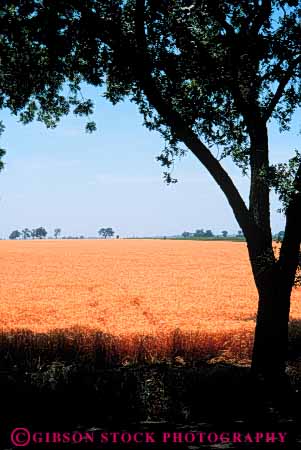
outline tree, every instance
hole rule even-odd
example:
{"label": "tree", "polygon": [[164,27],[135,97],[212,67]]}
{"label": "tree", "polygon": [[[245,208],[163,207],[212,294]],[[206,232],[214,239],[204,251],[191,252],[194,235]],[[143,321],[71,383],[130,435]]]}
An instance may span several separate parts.
{"label": "tree", "polygon": [[282,242],[284,237],[285,233],[284,231],[280,231],[277,236],[277,240]]}
{"label": "tree", "polygon": [[99,236],[101,236],[105,238],[106,239],[108,237],[113,237],[114,233],[115,233],[112,228],[101,228],[98,232]]}
{"label": "tree", "polygon": [[214,235],[212,231],[213,230],[208,229],[210,230],[206,230],[204,236],[207,237],[214,237]]}
{"label": "tree", "polygon": [[189,238],[192,234],[192,233],[185,231],[182,233],[182,237],[185,238]]}
{"label": "tree", "polygon": [[243,237],[243,234],[242,230],[238,230],[237,234],[237,238],[238,236],[239,238]]}
{"label": "tree", "polygon": [[204,237],[205,235],[205,233],[203,229],[197,229],[194,234],[195,237]]}
{"label": "tree", "polygon": [[21,233],[22,233],[22,236],[24,240],[31,238],[32,234],[31,236],[31,232],[28,228],[24,228],[26,229],[23,229]]}
{"label": "tree", "polygon": [[46,237],[47,236],[47,232],[45,228],[44,227],[40,227],[33,230],[34,234],[34,237],[41,239]]}
{"label": "tree", "polygon": [[9,236],[9,239],[13,240],[18,239],[21,235],[21,234],[18,230],[14,230]]}
{"label": "tree", "polygon": [[226,238],[228,235],[228,231],[224,230],[221,232],[221,233],[224,238]]}
{"label": "tree", "polygon": [[[301,157],[298,153],[283,164],[271,164],[267,125],[272,120],[277,120],[282,130],[288,129],[292,115],[301,104],[300,79],[300,32],[298,20],[299,6],[296,0],[265,0],[259,1],[215,0],[202,0],[198,2],[190,0],[114,0],[110,2],[100,0],[48,2],[46,9],[43,3],[27,0],[25,11],[12,7],[13,13],[7,6],[2,14],[0,25],[7,35],[6,54],[1,67],[9,66],[11,74],[5,93],[7,107],[19,112],[24,102],[20,101],[23,73],[36,70],[39,75],[45,68],[45,77],[38,77],[39,92],[42,96],[42,110],[47,117],[48,107],[43,95],[51,96],[49,85],[61,86],[65,79],[71,80],[77,90],[81,80],[99,87],[106,83],[105,97],[114,104],[127,96],[137,104],[147,127],[160,132],[167,143],[158,159],[165,168],[164,177],[168,183],[175,182],[170,173],[175,158],[185,153],[184,144],[208,171],[225,196],[246,239],[250,261],[259,299],[252,363],[252,370],[266,379],[281,379],[284,374],[287,356],[288,324],[291,291],[298,266],[301,235]],[[270,217],[270,190],[275,189],[283,203],[286,225],[279,258],[273,251]],[[250,178],[249,203],[245,203],[237,187],[223,166],[220,159],[229,156]],[[31,120],[41,112],[35,102],[25,114],[25,120]],[[215,155],[214,146],[224,149],[218,159]],[[30,97],[25,89],[25,104]],[[53,103],[50,99],[50,115],[53,111]],[[39,58],[43,63],[39,69]],[[66,104],[60,99],[59,104]]]}
{"label": "tree", "polygon": [[61,233],[61,229],[60,228],[56,228],[54,231],[54,235],[57,240],[58,237]]}

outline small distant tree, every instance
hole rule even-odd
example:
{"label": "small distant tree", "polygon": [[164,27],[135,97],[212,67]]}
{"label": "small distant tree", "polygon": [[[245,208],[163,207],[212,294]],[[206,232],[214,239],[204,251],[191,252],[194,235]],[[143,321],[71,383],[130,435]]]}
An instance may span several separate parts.
{"label": "small distant tree", "polygon": [[31,238],[32,235],[30,230],[28,228],[24,228],[26,229],[23,229],[21,233],[22,233],[22,238],[25,240]]}
{"label": "small distant tree", "polygon": [[285,232],[284,231],[280,231],[277,236],[277,240],[282,242],[284,237]]}
{"label": "small distant tree", "polygon": [[114,236],[114,232],[112,228],[108,227],[110,228],[101,228],[98,232],[98,233],[100,237],[104,237],[106,239],[108,237],[112,237]]}
{"label": "small distant tree", "polygon": [[212,230],[209,229],[208,231],[207,229],[204,235],[206,237],[214,237],[214,235],[212,231]]}
{"label": "small distant tree", "polygon": [[61,233],[61,229],[60,228],[56,228],[54,231],[54,235],[57,240],[58,237]]}
{"label": "small distant tree", "polygon": [[18,230],[14,230],[9,236],[9,240],[10,239],[14,240],[20,238],[21,234]]}
{"label": "small distant tree", "polygon": [[47,236],[47,232],[45,228],[43,227],[39,227],[33,231],[35,231],[35,237],[41,239],[46,237]]}
{"label": "small distant tree", "polygon": [[237,235],[237,237],[243,237],[243,234],[241,230],[238,230]]}
{"label": "small distant tree", "polygon": [[107,228],[107,236],[109,237],[113,237],[115,233],[112,228]]}
{"label": "small distant tree", "polygon": [[204,237],[205,235],[205,233],[203,229],[197,229],[194,234],[195,237]]}
{"label": "small distant tree", "polygon": [[221,232],[223,237],[226,238],[228,235],[228,231],[224,230]]}
{"label": "small distant tree", "polygon": [[191,233],[186,231],[185,230],[182,234],[182,237],[187,238],[191,236]]}
{"label": "small distant tree", "polygon": [[102,228],[98,230],[98,234],[100,237],[104,237],[104,238],[108,237],[106,235],[106,228]]}

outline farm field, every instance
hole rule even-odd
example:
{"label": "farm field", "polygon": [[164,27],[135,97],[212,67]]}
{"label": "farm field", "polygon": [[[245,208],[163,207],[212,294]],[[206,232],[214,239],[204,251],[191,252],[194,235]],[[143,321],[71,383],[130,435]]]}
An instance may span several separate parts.
{"label": "farm field", "polygon": [[[122,342],[124,354],[132,354],[138,338],[149,336],[149,351],[162,357],[169,351],[176,334],[182,351],[201,351],[206,348],[207,353],[215,354],[217,350],[231,357],[247,361],[250,355],[257,303],[257,297],[247,256],[246,244],[239,242],[220,242],[157,240],[62,240],[0,241],[0,327],[3,332],[15,332],[19,330],[30,330],[36,333],[50,333],[61,330],[68,334],[79,330],[87,338],[97,331],[117,338]],[[294,289],[291,312],[291,320],[301,320],[300,289]]]}

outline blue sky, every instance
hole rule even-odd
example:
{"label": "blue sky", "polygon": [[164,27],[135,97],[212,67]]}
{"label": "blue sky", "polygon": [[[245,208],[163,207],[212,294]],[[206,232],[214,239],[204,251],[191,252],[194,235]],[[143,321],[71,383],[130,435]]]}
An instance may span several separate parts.
{"label": "blue sky", "polygon": [[[191,153],[176,163],[173,175],[179,180],[177,184],[168,186],[162,181],[162,169],[156,158],[163,146],[163,141],[158,133],[148,131],[142,124],[142,119],[135,106],[127,101],[113,106],[89,88],[85,95],[93,97],[96,107],[94,119],[97,123],[98,130],[91,135],[84,133],[85,120],[71,116],[64,118],[55,130],[47,130],[43,124],[35,123],[24,126],[6,112],[2,112],[1,118],[7,128],[1,138],[1,146],[8,150],[4,160],[6,169],[0,173],[0,210],[1,214],[0,237],[5,239],[12,230],[44,226],[52,236],[55,227],[61,227],[63,235],[80,235],[95,236],[100,227],[111,227],[122,236],[140,236],[171,235],[200,228],[211,229],[218,234],[224,229],[235,232],[239,229],[225,198],[210,176]],[[270,142],[273,161],[285,160],[300,143],[295,126],[292,133],[280,134],[276,126],[270,125]],[[245,199],[248,194],[248,179],[227,159],[224,163]],[[284,227],[283,217],[275,211],[279,207],[273,195],[272,200],[272,213],[273,231],[278,231]]]}

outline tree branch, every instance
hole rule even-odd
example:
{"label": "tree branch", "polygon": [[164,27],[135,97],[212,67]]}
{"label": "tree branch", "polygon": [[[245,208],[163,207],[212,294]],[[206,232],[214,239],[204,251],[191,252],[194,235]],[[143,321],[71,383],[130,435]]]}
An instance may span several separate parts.
{"label": "tree branch", "polygon": [[185,118],[181,117],[162,96],[156,82],[153,78],[151,72],[151,65],[147,53],[147,44],[145,30],[145,0],[136,0],[136,11],[135,26],[137,49],[137,68],[139,75],[142,89],[150,104],[156,109],[160,116],[164,118],[165,123],[169,126],[177,138],[186,145],[206,168],[224,193],[233,211],[236,218],[246,237],[251,236],[254,232],[256,227],[246,206],[241,196],[229,175],[223,168],[219,162],[212,154],[208,148],[202,143],[198,137],[185,122]]}
{"label": "tree branch", "polygon": [[251,27],[250,30],[252,34],[257,34],[264,23],[269,17],[271,13],[272,5],[272,4],[271,0],[262,0],[262,4],[259,10],[259,12],[255,17]]}
{"label": "tree branch", "polygon": [[275,93],[269,104],[266,109],[265,113],[263,115],[264,120],[267,121],[271,116],[274,110],[281,98],[284,92],[285,88],[290,80],[294,70],[301,61],[301,55],[300,55],[292,61],[288,68],[283,74],[282,78],[279,83]]}
{"label": "tree branch", "polygon": [[[237,80],[239,78],[238,73],[239,68],[235,63],[230,65],[226,63],[226,69],[229,73],[224,76],[227,83],[232,93],[235,102],[239,110],[242,114],[246,123],[254,120],[254,112],[260,114],[259,109],[256,104],[256,97],[252,96],[252,107],[246,102],[240,85]],[[208,50],[204,44],[198,41],[194,58],[204,62],[204,66],[206,67],[206,74],[208,77],[208,73],[212,73],[215,84],[219,76],[221,70],[216,60]],[[177,45],[179,49],[187,52],[187,49],[183,48],[183,42],[185,44],[194,40],[190,30],[181,21],[181,24],[176,24],[177,38]],[[235,52],[235,45],[237,45],[239,38],[234,29],[229,23],[228,25],[228,39],[232,39],[231,42]],[[209,12],[214,16],[216,20],[227,23],[224,14],[214,10]]]}
{"label": "tree branch", "polygon": [[211,14],[217,21],[225,30],[228,35],[232,37],[236,34],[234,29],[231,24],[227,23],[226,16],[223,12],[219,4],[219,1],[213,1],[211,0],[208,4],[209,10]]}

